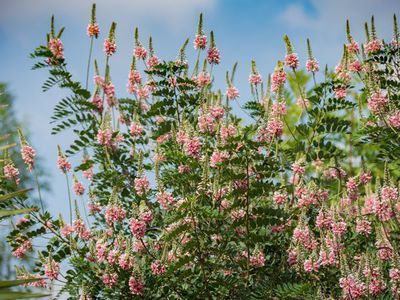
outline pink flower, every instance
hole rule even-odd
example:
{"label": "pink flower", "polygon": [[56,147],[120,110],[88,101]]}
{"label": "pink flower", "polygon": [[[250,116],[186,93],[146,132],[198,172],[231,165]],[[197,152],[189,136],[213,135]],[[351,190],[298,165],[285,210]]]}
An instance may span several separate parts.
{"label": "pink flower", "polygon": [[186,174],[190,173],[191,169],[191,167],[187,165],[179,165],[178,168],[178,173],[182,174]]}
{"label": "pink flower", "polygon": [[193,42],[194,48],[195,50],[200,49],[202,50],[206,48],[207,42],[207,37],[208,36],[204,35],[197,34]]}
{"label": "pink flower", "polygon": [[317,272],[319,268],[319,266],[318,262],[313,262],[313,260],[311,259],[306,259],[303,265],[304,271],[309,273],[314,271]]}
{"label": "pink flower", "polygon": [[349,53],[353,54],[357,54],[359,51],[359,46],[357,42],[353,40],[350,43],[346,44],[346,47]]}
{"label": "pink flower", "polygon": [[347,90],[344,88],[340,87],[336,89],[335,90],[335,98],[339,99],[343,99],[346,98],[347,94]]}
{"label": "pink flower", "polygon": [[141,76],[140,72],[137,70],[131,70],[129,73],[128,78],[129,82],[131,82],[135,84],[141,84],[142,77]]}
{"label": "pink flower", "polygon": [[139,177],[135,178],[134,182],[134,186],[136,193],[140,196],[142,196],[150,190],[149,182],[146,176],[141,176],[143,177]]}
{"label": "pink flower", "polygon": [[136,46],[134,50],[134,54],[135,58],[139,60],[140,59],[141,59],[145,60],[147,56],[147,51],[144,47],[140,46]]}
{"label": "pink flower", "polygon": [[66,173],[70,171],[71,169],[71,165],[68,161],[64,156],[59,155],[58,157],[57,164],[58,168],[64,173]]}
{"label": "pink flower", "polygon": [[286,80],[286,73],[281,69],[275,71],[274,72],[271,77],[271,88],[272,92],[276,92],[285,84]]}
{"label": "pink flower", "polygon": [[186,155],[187,155],[194,158],[199,158],[202,144],[199,138],[197,137],[192,137],[185,142],[185,151]]}
{"label": "pink flower", "polygon": [[278,117],[283,116],[287,113],[286,108],[286,104],[283,102],[276,102],[275,104],[274,102],[271,108],[271,115],[274,117]]}
{"label": "pink flower", "polygon": [[31,240],[24,240],[21,245],[16,249],[12,252],[12,255],[18,258],[21,258],[25,256],[26,252],[30,251],[32,248],[32,244]]}
{"label": "pink flower", "polygon": [[112,134],[111,130],[107,129],[104,130],[100,129],[99,130],[97,134],[97,142],[101,145],[106,146],[110,146],[111,144],[112,138]]}
{"label": "pink flower", "polygon": [[157,200],[164,209],[168,209],[175,204],[176,200],[175,199],[170,193],[166,192],[159,192],[158,194],[157,192],[156,198]]}
{"label": "pink flower", "polygon": [[51,38],[49,42],[49,48],[54,58],[59,59],[64,59],[64,48],[62,43],[60,39],[58,38]]}
{"label": "pink flower", "polygon": [[197,85],[201,88],[205,87],[210,84],[211,80],[211,77],[209,73],[205,72],[201,72],[201,73],[197,75],[196,80]]}
{"label": "pink flower", "polygon": [[220,106],[211,106],[209,110],[212,117],[218,120],[219,119],[220,119],[224,116],[225,112],[224,108]]}
{"label": "pink flower", "polygon": [[292,54],[287,54],[284,61],[286,66],[291,68],[295,69],[299,67],[299,59],[297,54],[295,53],[290,53]]}
{"label": "pink flower", "polygon": [[398,197],[398,192],[397,188],[396,188],[389,186],[383,186],[381,190],[382,199],[384,200],[391,201],[397,201]]}
{"label": "pink flower", "polygon": [[367,220],[363,219],[358,219],[356,225],[356,232],[363,235],[368,236],[372,231],[371,222]]}
{"label": "pink flower", "polygon": [[89,37],[93,37],[98,38],[100,31],[99,25],[96,23],[90,23],[89,25],[88,23],[87,30],[87,34]]}
{"label": "pink flower", "polygon": [[129,129],[130,130],[130,134],[134,137],[136,137],[141,136],[143,132],[143,128],[139,123],[133,122],[132,122]]}
{"label": "pink flower", "polygon": [[273,138],[277,138],[281,136],[283,133],[283,122],[280,120],[275,118],[271,118],[268,122],[266,126],[260,129],[257,138],[259,142],[270,142]]}
{"label": "pink flower", "polygon": [[111,56],[115,53],[117,49],[117,45],[116,45],[115,41],[108,39],[106,39],[103,45],[105,54],[110,57]]}
{"label": "pink flower", "polygon": [[73,188],[75,193],[77,196],[81,196],[83,195],[85,191],[85,186],[84,188],[83,184],[78,181],[75,181],[74,184]]}
{"label": "pink flower", "polygon": [[346,222],[342,221],[337,221],[339,222],[333,222],[332,225],[332,231],[336,236],[340,237],[344,235],[347,231],[347,226]]}
{"label": "pink flower", "polygon": [[228,152],[226,151],[220,151],[216,150],[216,152],[215,150],[211,156],[210,161],[210,166],[214,168],[218,165],[225,161],[230,157]]}
{"label": "pink flower", "polygon": [[373,93],[367,101],[368,105],[368,107],[371,111],[372,113],[377,114],[382,113],[388,104],[389,102],[389,100],[386,94],[381,91],[380,91]]}
{"label": "pink flower", "polygon": [[113,274],[107,273],[103,275],[103,283],[109,288],[110,288],[114,287],[117,283],[118,279],[118,275],[115,273]]}
{"label": "pink flower", "polygon": [[362,70],[362,65],[360,61],[356,60],[351,63],[350,63],[349,67],[349,71],[356,73],[357,72],[361,72]]}
{"label": "pink flower", "polygon": [[300,163],[296,162],[292,164],[292,171],[295,173],[300,174],[304,174],[305,170],[304,165],[303,167]]}
{"label": "pink flower", "polygon": [[365,284],[358,279],[352,274],[350,274],[345,277],[340,278],[339,282],[339,286],[340,286],[343,292],[345,299],[361,299],[364,295],[366,291],[366,287]]}
{"label": "pink flower", "polygon": [[153,274],[156,275],[160,275],[166,272],[166,268],[165,267],[160,261],[157,260],[151,263],[151,269]]}
{"label": "pink flower", "polygon": [[304,109],[308,108],[310,105],[310,103],[308,99],[304,99],[300,97],[300,98],[297,99],[296,104],[300,107]]}
{"label": "pink flower", "polygon": [[105,217],[107,224],[111,225],[115,222],[121,222],[126,216],[126,211],[121,207],[117,205],[111,205],[107,207],[105,213]]}
{"label": "pink flower", "polygon": [[147,226],[145,222],[134,218],[132,218],[129,223],[129,227],[133,235],[138,239],[140,239],[144,237],[146,230]]}
{"label": "pink flower", "polygon": [[239,96],[240,98],[239,90],[235,87],[233,86],[229,86],[226,91],[226,95],[229,100],[233,100],[238,98]]}
{"label": "pink flower", "polygon": [[381,50],[382,46],[382,42],[378,39],[373,39],[364,45],[365,50],[366,54],[372,54]]}
{"label": "pink flower", "polygon": [[249,83],[253,85],[257,85],[262,83],[262,76],[258,73],[252,73],[251,75],[250,73],[249,79]]}
{"label": "pink flower", "polygon": [[129,278],[129,288],[132,294],[135,295],[142,295],[144,289],[144,285],[142,281],[139,279],[134,278],[133,276]]}
{"label": "pink flower", "polygon": [[103,101],[100,95],[96,93],[96,95],[95,93],[91,99],[91,102],[96,108],[99,113],[101,113],[103,110]]}
{"label": "pink flower", "polygon": [[66,224],[61,228],[60,232],[61,236],[66,237],[70,236],[75,231],[74,227],[69,224]]}
{"label": "pink flower", "polygon": [[18,186],[19,182],[20,184],[19,171],[13,164],[10,163],[6,165],[3,168],[4,175],[6,179],[14,181]]}
{"label": "pink flower", "polygon": [[207,132],[211,133],[215,131],[216,124],[214,123],[215,119],[211,114],[203,114],[198,117],[198,122],[199,130],[201,133],[205,133]]}
{"label": "pink flower", "polygon": [[160,63],[160,62],[157,56],[153,55],[149,57],[147,61],[148,68],[151,70]]}
{"label": "pink flower", "polygon": [[220,130],[220,135],[223,142],[226,142],[229,138],[233,137],[237,134],[237,130],[235,126],[231,124],[227,125],[229,126],[222,126]]}
{"label": "pink flower", "polygon": [[308,59],[306,62],[306,69],[308,72],[312,72],[314,73],[319,71],[319,64],[317,60],[313,59]]}
{"label": "pink flower", "polygon": [[397,128],[399,129],[400,127],[400,112],[398,112],[400,111],[396,112],[390,116],[388,118],[388,122],[392,127]]}
{"label": "pink flower", "polygon": [[273,200],[276,205],[280,205],[286,203],[288,199],[288,195],[285,193],[275,192],[273,198]]}
{"label": "pink flower", "polygon": [[332,216],[329,212],[325,212],[325,211],[321,209],[318,214],[316,218],[316,227],[320,229],[331,229],[332,223],[333,225],[333,220]]}
{"label": "pink flower", "polygon": [[265,257],[263,252],[261,251],[256,251],[250,256],[249,261],[249,262],[252,267],[259,268],[264,266],[265,264]]}
{"label": "pink flower", "polygon": [[44,270],[45,276],[51,280],[58,279],[58,277],[60,270],[60,264],[57,262],[53,260],[50,260],[46,265],[45,263]]}
{"label": "pink flower", "polygon": [[29,171],[32,171],[33,167],[34,167],[36,152],[32,147],[28,145],[24,145],[21,149],[21,156],[24,162],[28,167]]}
{"label": "pink flower", "polygon": [[220,54],[219,50],[215,47],[210,47],[207,52],[207,59],[210,64],[219,64],[220,62]]}

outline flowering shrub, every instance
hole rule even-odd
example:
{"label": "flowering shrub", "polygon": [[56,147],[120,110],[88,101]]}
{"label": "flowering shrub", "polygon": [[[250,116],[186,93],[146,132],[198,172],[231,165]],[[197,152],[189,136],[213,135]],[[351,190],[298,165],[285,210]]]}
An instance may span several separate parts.
{"label": "flowering shrub", "polygon": [[[118,97],[118,90],[111,81],[112,61],[118,50],[114,22],[104,42],[105,68],[101,73],[95,60],[94,88],[90,90],[74,80],[68,70],[61,39],[63,29],[56,35],[53,18],[47,44],[37,48],[31,57],[38,59],[34,69],[49,69],[50,78],[43,85],[44,91],[56,85],[72,93],[56,105],[53,117],[54,134],[71,128],[77,137],[68,150],[59,149],[57,165],[76,195],[87,200],[88,213],[79,211],[69,193],[70,214],[68,219],[54,217],[45,211],[32,212],[28,220],[18,224],[9,239],[18,257],[32,250],[31,238],[51,234],[44,250],[38,250],[37,268],[31,272],[47,277],[47,285],[59,280],[63,284],[61,292],[68,292],[70,299],[217,299],[271,298],[292,299],[340,298],[349,299],[400,297],[399,233],[400,209],[398,182],[400,155],[399,37],[396,22],[393,42],[386,44],[377,37],[373,20],[366,26],[367,42],[360,46],[353,38],[347,25],[347,42],[341,60],[333,73],[326,70],[321,73],[308,41],[308,60],[304,63],[307,73],[298,69],[302,63],[288,37],[284,37],[287,53],[265,83],[253,61],[249,80],[253,99],[242,106],[250,112],[251,120],[242,121],[233,112],[231,102],[240,99],[239,91],[234,84],[235,67],[227,75],[226,93],[214,90],[212,70],[220,63],[222,57],[212,31],[209,37],[204,33],[201,15],[193,45],[199,56],[194,68],[190,67],[185,55],[187,40],[174,61],[164,61],[156,57],[151,38],[147,50],[143,45],[137,29],[127,86],[128,98]],[[101,35],[93,7],[92,18],[87,30],[91,44]],[[18,173],[10,166],[6,171],[9,180],[17,181]],[[28,169],[34,165],[33,156],[23,150]],[[70,160],[81,155],[83,161],[73,167]],[[29,277],[28,271],[20,269],[20,276]],[[199,71],[200,58],[206,62]]]}

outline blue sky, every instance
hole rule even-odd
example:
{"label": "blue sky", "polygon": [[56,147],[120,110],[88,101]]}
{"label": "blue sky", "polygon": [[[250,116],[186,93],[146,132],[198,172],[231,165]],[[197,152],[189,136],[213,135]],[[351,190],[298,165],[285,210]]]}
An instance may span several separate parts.
{"label": "blue sky", "polygon": [[[97,5],[97,14],[101,29],[101,35],[95,46],[95,56],[103,65],[102,42],[112,20],[118,22],[117,31],[118,53],[111,58],[111,76],[117,88],[117,96],[126,96],[126,81],[133,45],[133,31],[135,26],[139,27],[142,42],[147,43],[149,33],[153,38],[156,52],[159,57],[165,59],[174,59],[178,50],[186,38],[194,36],[196,28],[198,14],[203,11],[206,31],[214,30],[217,44],[222,54],[222,64],[216,68],[215,75],[219,78],[224,78],[224,74],[237,60],[239,64],[236,83],[242,95],[241,102],[247,101],[250,93],[247,83],[251,59],[255,59],[260,72],[265,75],[272,71],[278,59],[282,59],[284,52],[283,35],[288,33],[303,63],[306,58],[305,44],[306,38],[310,38],[313,46],[314,54],[321,64],[333,67],[340,58],[340,51],[345,40],[345,20],[349,19],[356,39],[360,42],[364,41],[363,25],[374,13],[379,36],[387,40],[391,39],[393,13],[400,14],[400,2],[396,0],[280,0],[112,0],[98,0]],[[51,0],[0,0],[0,55],[1,59],[0,80],[10,83],[10,89],[16,98],[15,107],[21,120],[27,123],[32,134],[32,142],[45,161],[45,166],[51,174],[53,194],[46,196],[49,209],[54,213],[62,212],[66,217],[68,209],[68,204],[64,178],[55,167],[56,155],[56,144],[67,145],[72,138],[69,133],[51,137],[49,121],[53,107],[63,95],[58,89],[43,94],[40,87],[46,76],[45,72],[29,71],[33,62],[28,58],[28,54],[38,45],[44,42],[51,15],[56,16],[56,26],[66,26],[63,41],[70,70],[83,82],[85,75],[89,41],[85,33],[92,1],[84,0],[55,1]],[[217,78],[216,85],[224,90],[223,80]],[[189,47],[189,58],[193,57],[194,51]]]}

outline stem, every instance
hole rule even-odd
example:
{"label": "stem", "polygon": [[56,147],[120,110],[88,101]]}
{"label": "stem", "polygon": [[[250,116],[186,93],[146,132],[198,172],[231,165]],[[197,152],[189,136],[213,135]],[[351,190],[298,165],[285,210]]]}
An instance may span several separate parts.
{"label": "stem", "polygon": [[35,167],[33,170],[34,172],[35,182],[37,186],[39,198],[41,209],[43,213],[44,211],[44,207],[41,194],[41,190],[40,188],[37,172]]}
{"label": "stem", "polygon": [[93,37],[91,37],[90,43],[89,56],[87,65],[86,82],[85,89],[88,89],[89,74],[91,61],[92,52],[93,44]]}
{"label": "stem", "polygon": [[68,195],[69,204],[70,216],[70,224],[72,224],[72,204],[70,190],[69,181],[67,173],[65,173],[67,185]]}

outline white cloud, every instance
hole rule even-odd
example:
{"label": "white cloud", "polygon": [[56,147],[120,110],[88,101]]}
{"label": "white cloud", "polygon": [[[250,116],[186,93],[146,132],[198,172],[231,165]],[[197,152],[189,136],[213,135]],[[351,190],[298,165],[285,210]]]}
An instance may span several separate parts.
{"label": "white cloud", "polygon": [[310,14],[310,10],[299,4],[289,4],[282,13],[278,16],[278,20],[293,32],[293,40],[300,35],[302,39],[297,41],[301,48],[305,48],[305,38],[309,37],[313,45],[315,55],[320,58],[323,63],[328,62],[331,66],[339,59],[340,55],[341,44],[346,41],[345,26],[346,19],[349,19],[353,37],[360,42],[364,42],[364,23],[370,19],[374,14],[378,35],[386,40],[391,39],[392,21],[392,14],[396,12],[400,12],[400,4],[398,0],[337,0],[333,1],[327,0],[309,0],[313,10]]}
{"label": "white cloud", "polygon": [[[119,0],[97,0],[96,3],[99,10],[99,14],[105,14],[115,16],[121,16],[135,18],[150,18],[153,20],[157,20],[174,29],[183,24],[200,10],[213,8],[217,0]],[[21,22],[33,22],[39,17],[49,17],[49,12],[67,17],[77,17],[88,16],[89,14],[92,1],[74,0],[63,1],[49,0],[1,0],[0,5],[0,25],[12,29],[12,26]]]}

